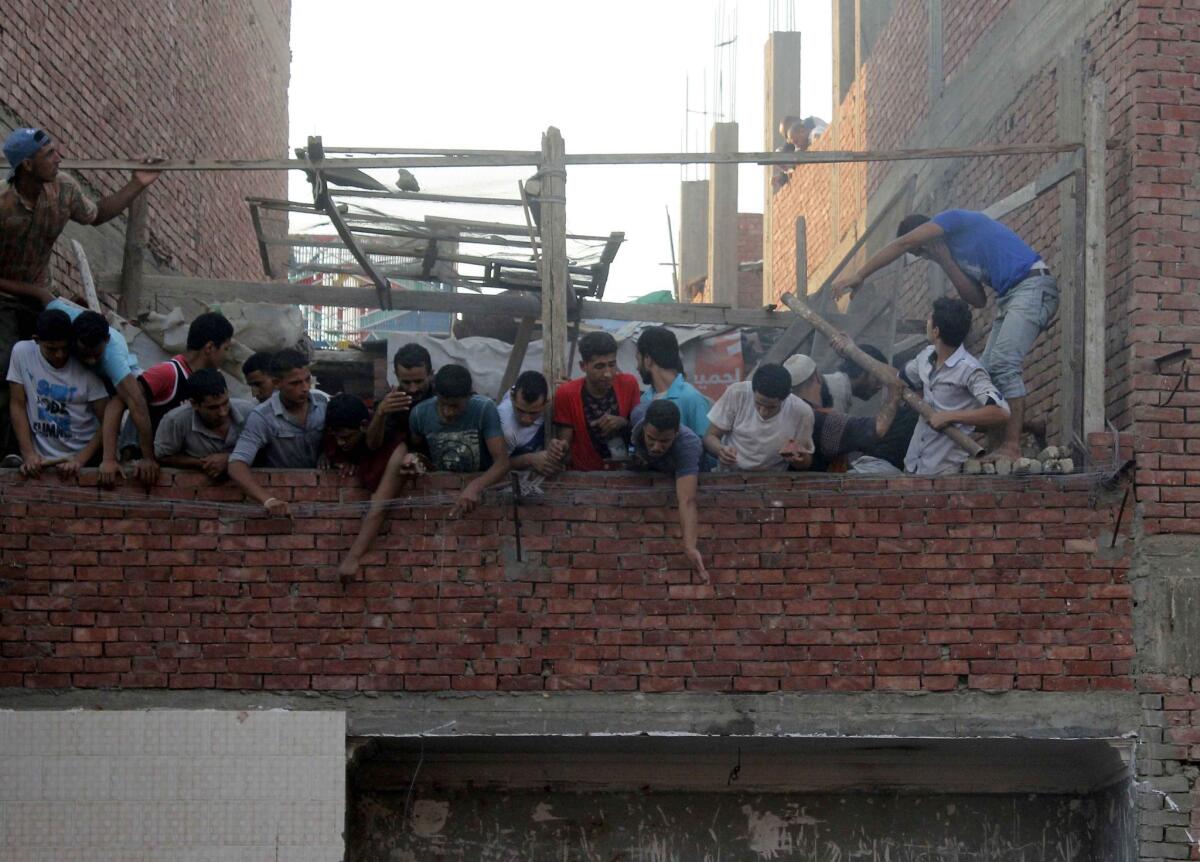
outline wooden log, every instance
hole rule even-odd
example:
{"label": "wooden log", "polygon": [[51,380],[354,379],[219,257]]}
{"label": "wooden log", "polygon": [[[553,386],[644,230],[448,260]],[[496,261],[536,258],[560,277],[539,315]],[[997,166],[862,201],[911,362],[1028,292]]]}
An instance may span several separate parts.
{"label": "wooden log", "polygon": [[[894,385],[896,381],[896,370],[861,351],[856,345],[851,345],[847,351],[850,358],[883,385]],[[835,328],[808,307],[804,301],[788,293],[781,296],[781,301],[813,328],[831,340],[839,334]],[[961,429],[951,425],[940,431],[975,458],[984,449]],[[935,411],[923,399],[905,386],[902,390],[903,400],[929,422]]]}
{"label": "wooden log", "polygon": [[568,291],[572,289],[569,279],[566,243],[565,186],[566,177],[564,141],[559,130],[552,125],[543,136],[540,168],[542,192],[540,196],[541,212],[541,312],[544,353],[543,374],[551,384],[567,376],[566,355]]}
{"label": "wooden log", "polygon": [[1105,365],[1106,358],[1105,325],[1107,238],[1106,135],[1108,124],[1105,80],[1097,74],[1089,81],[1085,119],[1086,133],[1086,239],[1084,284],[1083,393],[1083,436],[1105,429]]}
{"label": "wooden log", "polygon": [[[720,153],[607,153],[566,155],[564,165],[736,164],[783,165],[824,164],[1015,156],[1073,152],[1081,147],[1080,143],[1047,142],[1029,144],[985,145],[976,147],[851,151],[748,152]],[[312,170],[326,167],[366,169],[399,168],[536,166],[540,163],[540,154],[517,156],[473,156],[449,158],[392,156],[388,157],[317,160],[289,159],[166,159],[153,165],[155,171],[247,171]],[[145,170],[147,165],[142,161],[123,159],[75,160],[63,160],[61,167],[68,170]]]}
{"label": "wooden log", "polygon": [[[142,302],[144,268],[143,261],[147,239],[148,200],[144,192],[137,196],[129,206],[127,220],[118,304],[119,313],[126,318],[134,318],[138,313]],[[143,161],[140,169],[146,169]]]}
{"label": "wooden log", "polygon": [[520,206],[522,201],[513,199],[500,199],[472,196],[446,195],[426,192],[374,191],[347,189],[331,189],[330,193],[336,197],[388,199],[470,204],[485,206]]}
{"label": "wooden log", "polygon": [[101,308],[94,279],[83,247],[77,240],[71,240],[71,245],[76,261],[88,308],[93,311],[101,312]]}
{"label": "wooden log", "polygon": [[507,391],[511,389],[520,373],[535,326],[536,320],[532,315],[521,318],[512,349],[510,353],[502,379],[498,397],[502,399]]}

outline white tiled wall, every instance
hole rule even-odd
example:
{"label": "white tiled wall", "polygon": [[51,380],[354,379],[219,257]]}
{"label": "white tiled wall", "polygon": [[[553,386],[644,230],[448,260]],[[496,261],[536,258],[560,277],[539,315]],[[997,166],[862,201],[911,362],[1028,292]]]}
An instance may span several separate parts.
{"label": "white tiled wall", "polygon": [[136,711],[0,711],[0,862],[151,862],[338,862],[342,859],[345,794],[345,719],[340,712],[158,710]]}

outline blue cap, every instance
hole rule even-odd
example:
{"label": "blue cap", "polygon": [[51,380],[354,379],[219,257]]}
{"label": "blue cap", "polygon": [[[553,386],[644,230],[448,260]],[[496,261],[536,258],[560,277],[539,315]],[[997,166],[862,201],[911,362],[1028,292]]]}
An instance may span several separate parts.
{"label": "blue cap", "polygon": [[39,150],[51,142],[51,136],[41,129],[29,128],[18,128],[11,132],[5,141],[3,147],[3,152],[11,168],[6,179],[12,180],[16,173],[16,168],[24,161],[35,156]]}

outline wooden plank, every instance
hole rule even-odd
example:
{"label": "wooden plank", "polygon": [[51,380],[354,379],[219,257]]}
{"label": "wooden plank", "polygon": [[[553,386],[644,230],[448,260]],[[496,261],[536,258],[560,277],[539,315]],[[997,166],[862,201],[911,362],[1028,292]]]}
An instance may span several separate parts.
{"label": "wooden plank", "polygon": [[[611,153],[567,155],[564,165],[641,165],[735,164],[782,165],[826,164],[1015,156],[1073,152],[1081,147],[1082,143],[1045,142],[1026,144],[991,145],[953,148],[930,148],[860,151],[741,152],[729,153]],[[167,159],[155,163],[153,169],[159,171],[235,171],[318,170],[325,167],[366,169],[401,168],[537,166],[536,157],[479,156],[452,158],[392,157],[319,160],[287,159]],[[145,170],[144,161],[125,159],[74,159],[61,162],[62,169],[82,171],[103,170]]]}
{"label": "wooden plank", "polygon": [[275,278],[276,274],[273,270],[267,246],[265,242],[264,232],[260,214],[259,205],[251,204],[249,209],[253,228],[255,233],[257,245],[264,274],[269,278]]}
{"label": "wooden plank", "polygon": [[1087,103],[1085,116],[1086,162],[1086,240],[1084,290],[1084,304],[1083,435],[1105,430],[1105,324],[1107,239],[1106,200],[1106,140],[1108,125],[1105,81],[1098,74],[1088,81]]}
{"label": "wooden plank", "polygon": [[514,199],[502,199],[472,196],[446,195],[426,192],[374,191],[347,189],[331,189],[329,193],[337,197],[386,199],[457,203],[485,206],[520,206],[522,201]]}
{"label": "wooden plank", "polygon": [[983,214],[993,219],[999,220],[1028,204],[1063,181],[1072,176],[1079,162],[1076,152],[1066,155],[1044,171],[1034,180],[983,210]]}
{"label": "wooden plank", "polygon": [[87,306],[90,310],[100,312],[101,308],[94,279],[83,247],[77,240],[71,240],[71,246],[76,261],[84,291]]}
{"label": "wooden plank", "polygon": [[795,219],[795,261],[796,273],[795,296],[808,296],[808,268],[807,245],[807,232],[806,219],[803,215]]}
{"label": "wooden plank", "polygon": [[535,326],[536,318],[529,316],[521,318],[512,348],[502,378],[499,394],[501,398],[511,389],[520,373]]}
{"label": "wooden plank", "polygon": [[144,256],[148,230],[148,198],[144,192],[136,197],[128,208],[119,294],[118,309],[122,317],[131,318],[135,316],[142,303],[144,279]]}
{"label": "wooden plank", "polygon": [[552,126],[543,134],[540,168],[541,178],[540,212],[541,216],[541,315],[544,352],[543,371],[547,381],[556,381],[567,376],[566,355],[568,292],[572,289],[569,280],[566,239],[565,192],[566,175],[564,142],[559,130]]}
{"label": "wooden plank", "polygon": [[324,215],[324,211],[310,204],[286,200],[255,197],[245,197],[244,201],[253,206],[257,206],[263,209],[276,211]]}
{"label": "wooden plank", "polygon": [[[525,236],[528,232],[527,226],[505,224],[429,215],[425,217],[426,222],[452,225],[469,232],[519,236]],[[607,242],[611,236],[595,235],[589,235],[566,233],[567,239],[595,242]]]}
{"label": "wooden plank", "polygon": [[[1057,273],[1060,293],[1058,345],[1057,442],[1069,446],[1075,438],[1083,440],[1081,404],[1082,374],[1080,338],[1082,332],[1081,277],[1084,270],[1086,177],[1081,163],[1069,181],[1059,186],[1060,240],[1061,257]],[[1065,140],[1083,136],[1083,70],[1085,47],[1082,39],[1075,41],[1058,59],[1056,67],[1056,123],[1059,136]]]}
{"label": "wooden plank", "polygon": [[[838,330],[810,309],[805,302],[790,294],[785,294],[780,300],[813,328],[830,340],[838,334]],[[895,382],[894,370],[864,352],[856,346],[852,346],[848,352],[850,358],[884,385]],[[952,425],[945,428],[941,432],[973,456],[980,454],[984,449],[968,435],[956,427]],[[902,391],[903,401],[929,421],[936,411],[911,389],[904,387]]]}

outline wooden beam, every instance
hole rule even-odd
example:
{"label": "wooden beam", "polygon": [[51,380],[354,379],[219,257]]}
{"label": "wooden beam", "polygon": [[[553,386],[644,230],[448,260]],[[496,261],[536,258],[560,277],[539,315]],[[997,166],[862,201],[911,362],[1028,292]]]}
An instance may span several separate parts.
{"label": "wooden beam", "polygon": [[118,306],[119,313],[126,318],[134,318],[142,302],[144,278],[144,256],[148,230],[147,220],[148,214],[148,198],[143,192],[135,198],[128,208]]}
{"label": "wooden beam", "polygon": [[[869,373],[883,385],[895,384],[897,379],[895,370],[865,353],[851,342],[847,353],[858,365]],[[832,340],[838,334],[838,330],[810,309],[805,302],[788,293],[781,297],[782,302],[828,339]],[[940,431],[973,456],[980,454],[984,449],[968,435],[954,425],[949,425]],[[902,396],[904,401],[928,421],[932,419],[934,412],[933,408],[908,387],[902,387]]]}
{"label": "wooden beam", "polygon": [[[1080,149],[1081,143],[1046,142],[1027,144],[988,145],[971,147],[852,151],[757,152],[715,153],[611,153],[567,155],[565,165],[737,164],[780,165],[824,164],[1015,156],[1070,152]],[[169,159],[154,163],[154,171],[263,171],[344,168],[366,169],[399,168],[537,166],[540,156],[478,156],[455,158],[394,157],[337,159],[308,161],[303,159]],[[63,160],[62,169],[81,171],[100,170],[146,170],[145,161],[122,159],[75,160]]]}
{"label": "wooden beam", "polygon": [[[166,298],[189,298],[204,302],[237,300],[253,302],[367,308],[374,306],[372,289],[276,282],[221,280],[148,274],[145,279],[146,294]],[[580,303],[580,318],[584,320],[605,319],[652,322],[663,324],[702,324],[733,327],[785,327],[794,319],[787,312],[762,309],[739,309],[703,304],[647,304],[603,302],[585,300]],[[540,315],[540,301],[537,297],[500,294],[450,293],[431,291],[407,291],[392,288],[393,309],[458,313],[473,312],[519,317]],[[111,290],[120,282],[117,276],[100,279],[101,288]],[[829,320],[840,327],[847,325],[846,315],[830,315]]]}
{"label": "wooden beam", "polygon": [[255,234],[263,272],[268,278],[275,278],[276,274],[273,269],[265,240],[259,205],[252,203],[249,208],[252,224]]}
{"label": "wooden beam", "polygon": [[349,189],[331,189],[330,193],[336,197],[365,198],[422,201],[468,204],[486,206],[521,206],[520,200],[491,198],[471,196],[447,195],[423,192],[379,191],[372,191]]}
{"label": "wooden beam", "polygon": [[543,374],[552,383],[567,376],[566,355],[568,293],[570,288],[566,247],[565,186],[566,178],[564,141],[559,130],[552,126],[542,136],[542,150],[539,171],[541,175],[541,293],[541,315],[544,353]]}
{"label": "wooden beam", "polygon": [[520,373],[535,326],[536,318],[527,316],[521,318],[512,348],[502,378],[499,394],[501,400],[507,391],[511,389]]}
{"label": "wooden beam", "polygon": [[[818,302],[823,302],[829,286],[845,266],[864,245],[871,234],[889,215],[893,207],[898,201],[911,198],[915,185],[915,176],[911,176],[873,219],[856,232],[854,239],[836,250],[833,264],[822,274],[820,287],[811,295],[818,297]],[[781,363],[797,349],[803,340],[811,334],[815,337],[816,331],[804,318],[797,318],[779,338],[763,358],[760,364]],[[826,317],[830,313],[823,307]]]}
{"label": "wooden beam", "polygon": [[312,182],[315,205],[323,210],[329,218],[339,236],[355,260],[374,284],[378,300],[378,307],[382,310],[390,309],[391,283],[376,270],[368,254],[359,247],[338,206],[329,195],[327,181],[323,169],[317,166],[319,162],[323,162],[320,138],[309,136],[307,149],[303,150],[314,169],[310,175]]}
{"label": "wooden beam", "polygon": [[1072,176],[1079,163],[1078,154],[1070,153],[1059,159],[1056,163],[1045,170],[1034,180],[983,210],[983,214],[993,219],[999,220],[1030,203],[1042,194],[1054,188],[1061,182]]}
{"label": "wooden beam", "polygon": [[795,265],[796,269],[795,288],[795,295],[803,297],[808,295],[808,269],[806,217],[800,216],[795,219]]}
{"label": "wooden beam", "polygon": [[1105,430],[1105,326],[1107,235],[1106,140],[1108,125],[1105,80],[1096,74],[1089,80],[1085,115],[1086,163],[1086,216],[1085,289],[1083,395],[1083,435]]}
{"label": "wooden beam", "polygon": [[[1061,257],[1057,271],[1060,295],[1058,318],[1058,345],[1057,442],[1069,447],[1076,438],[1083,440],[1081,391],[1082,387],[1081,337],[1082,329],[1082,275],[1084,271],[1086,204],[1086,175],[1081,160],[1070,180],[1059,186],[1060,240]],[[1066,139],[1083,137],[1083,72],[1085,47],[1082,39],[1076,39],[1058,59],[1056,67],[1056,125],[1059,136]]]}

